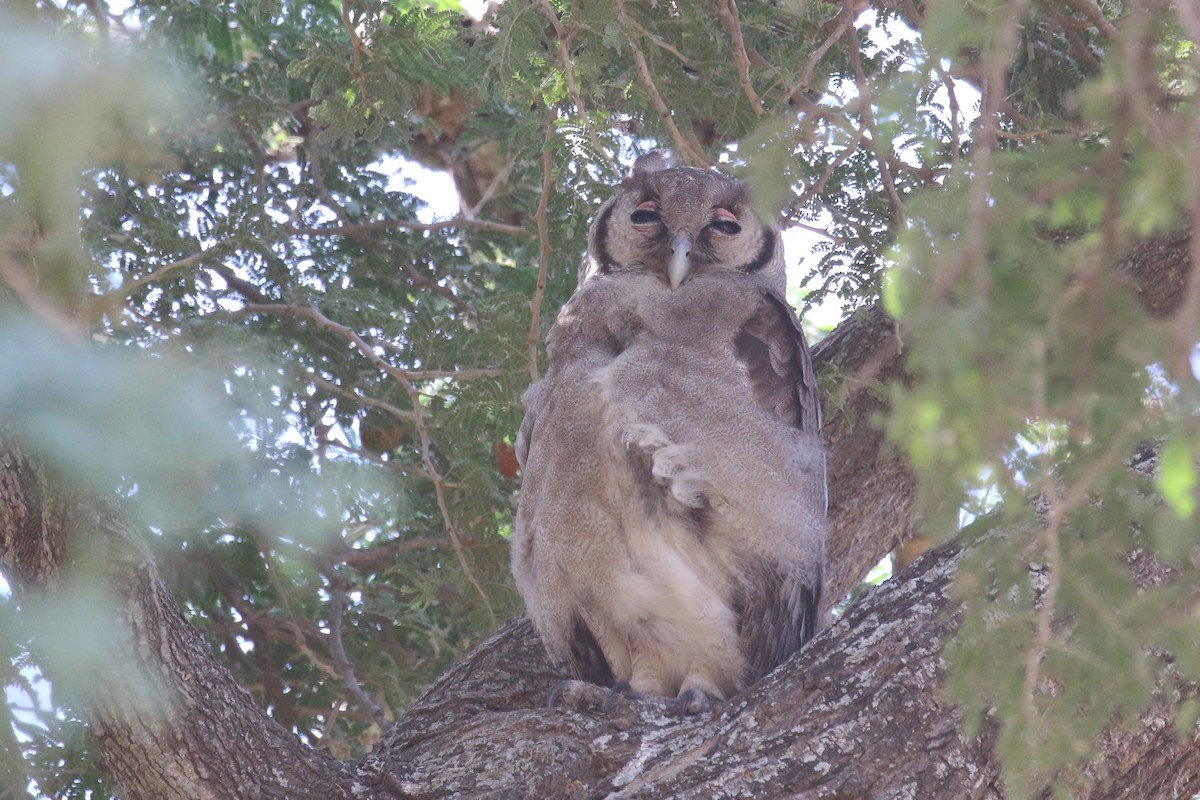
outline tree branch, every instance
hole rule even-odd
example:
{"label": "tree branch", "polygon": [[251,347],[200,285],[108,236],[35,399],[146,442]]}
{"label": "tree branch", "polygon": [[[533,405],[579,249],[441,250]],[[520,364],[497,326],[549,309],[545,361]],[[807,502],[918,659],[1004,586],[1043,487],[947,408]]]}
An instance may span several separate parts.
{"label": "tree branch", "polygon": [[[419,798],[492,798],[501,790],[517,797],[654,799],[725,796],[870,798],[874,800],[1004,800],[995,751],[996,725],[986,722],[979,737],[964,736],[958,710],[944,699],[943,643],[955,632],[957,604],[950,585],[964,553],[950,546],[929,552],[906,574],[873,590],[788,662],[744,693],[706,715],[681,719],[666,712],[663,705],[615,699],[605,707],[544,708],[546,692],[563,674],[548,664],[527,619],[515,620],[449,671],[386,733],[370,763]],[[1197,695],[1195,687],[1172,686],[1165,694],[1174,697],[1145,711],[1140,726],[1105,733],[1105,760],[1087,767],[1095,779],[1072,795],[1077,800],[1161,800],[1189,796],[1200,788],[1200,754],[1190,741],[1176,740],[1172,719],[1175,705]]]}
{"label": "tree branch", "polygon": [[475,219],[460,214],[447,220],[424,223],[407,220],[379,220],[368,222],[321,226],[301,226],[285,225],[284,229],[288,234],[307,236],[349,236],[400,229],[420,232],[460,228],[476,229],[484,231],[516,236],[527,236],[528,232],[521,226],[491,221]]}
{"label": "tree branch", "polygon": [[852,26],[854,18],[852,8],[844,3],[836,18],[836,24],[824,42],[809,54],[805,64],[805,68],[801,75],[789,89],[784,98],[785,102],[791,101],[809,90],[816,65],[825,54]]}
{"label": "tree branch", "polygon": [[565,28],[548,0],[535,0],[535,4],[550,23],[555,33],[558,60],[562,69],[568,92],[589,141],[597,154],[605,157],[614,177],[619,176],[621,170],[607,149],[601,143],[588,114],[575,80],[573,65],[568,50],[569,43],[576,31]]}
{"label": "tree branch", "polygon": [[744,43],[736,0],[715,0],[716,15],[730,34],[732,46],[732,53],[739,86],[750,102],[752,108],[757,116],[761,117],[765,112],[760,98],[754,89],[749,74],[750,62]]}
{"label": "tree branch", "polygon": [[[670,110],[654,82],[646,58],[635,40],[631,36],[627,38],[634,61],[638,78],[674,144],[677,155],[687,163],[699,166],[712,166],[713,162],[693,139],[684,135],[676,125]],[[624,0],[616,0],[615,5],[618,19],[625,28],[636,27],[626,10]]]}
{"label": "tree branch", "polygon": [[369,697],[358,681],[353,664],[346,652],[342,637],[342,626],[346,603],[345,581],[338,575],[331,563],[325,565],[326,578],[330,596],[329,635],[330,649],[345,687],[361,706],[371,714],[374,720],[381,728],[386,726],[388,721],[382,708]]}

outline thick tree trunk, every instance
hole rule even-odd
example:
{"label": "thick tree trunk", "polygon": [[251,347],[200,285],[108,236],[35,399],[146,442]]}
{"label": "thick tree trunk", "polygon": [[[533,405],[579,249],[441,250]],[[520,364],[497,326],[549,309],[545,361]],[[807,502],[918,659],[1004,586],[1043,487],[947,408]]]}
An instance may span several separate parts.
{"label": "thick tree trunk", "polygon": [[[1000,764],[992,750],[993,726],[971,740],[962,734],[958,712],[941,698],[944,670],[941,653],[956,624],[956,605],[948,591],[962,553],[952,546],[929,552],[905,575],[874,590],[787,663],[742,695],[704,717],[679,719],[667,707],[618,699],[589,705],[589,692],[568,708],[544,708],[546,692],[562,675],[545,663],[536,635],[525,619],[515,620],[448,672],[399,720],[370,758],[371,772],[391,777],[383,784],[409,798],[606,798],[610,800],[732,797],[963,800],[1007,797],[999,780]],[[1193,687],[1170,687],[1169,700],[1143,713],[1138,731],[1110,730],[1101,741],[1102,760],[1086,769],[1096,782],[1074,790],[1076,800],[1163,800],[1190,797],[1200,790],[1200,747],[1176,737],[1173,720],[1176,705],[1196,693]]]}
{"label": "thick tree trunk", "polygon": [[[976,740],[963,737],[956,710],[941,698],[943,645],[954,629],[957,607],[947,591],[961,553],[953,547],[932,551],[895,579],[869,593],[785,665],[743,694],[706,715],[680,719],[663,706],[618,699],[589,706],[596,698],[577,685],[567,692],[567,707],[545,708],[546,692],[563,675],[548,664],[528,622],[516,619],[445,673],[360,763],[342,763],[307,748],[263,714],[215,661],[168,595],[148,554],[111,508],[70,494],[42,473],[12,437],[0,430],[0,567],[28,597],[60,592],[91,562],[98,563],[124,614],[113,656],[96,664],[86,712],[105,767],[126,800],[220,798],[686,798],[691,797],[1004,798],[989,725]],[[872,310],[846,322],[815,351],[822,370],[839,372],[836,384],[845,388],[828,403],[831,489],[830,595],[841,597],[871,565],[912,531],[913,478],[900,456],[887,450],[871,419],[884,405],[877,381],[904,379],[897,331],[881,313]],[[1200,793],[1200,747],[1175,737],[1172,711],[1196,689],[1164,686],[1162,705],[1144,713],[1139,731],[1110,730],[1099,744],[1104,759],[1089,771],[1109,778],[1078,789],[1078,798],[1175,798]],[[1131,265],[1150,310],[1172,283],[1148,281]],[[147,685],[160,700],[147,708]]]}
{"label": "thick tree trunk", "polygon": [[841,325],[813,348],[814,364],[821,378],[839,387],[826,398],[823,431],[828,448],[829,538],[824,600],[828,607],[841,601],[884,556],[914,534],[913,514],[916,480],[904,456],[888,444],[878,423],[886,410],[885,384],[909,380],[903,369],[902,349],[896,324],[879,309],[871,307]]}
{"label": "thick tree trunk", "polygon": [[263,713],[250,697],[212,657],[198,632],[185,619],[160,578],[148,551],[110,506],[73,494],[49,479],[13,436],[0,429],[0,565],[29,602],[56,601],[74,584],[89,583],[109,597],[120,615],[101,635],[110,635],[103,662],[87,665],[84,712],[104,767],[126,800],[204,800],[208,798],[346,798],[347,769],[327,755],[313,751]]}

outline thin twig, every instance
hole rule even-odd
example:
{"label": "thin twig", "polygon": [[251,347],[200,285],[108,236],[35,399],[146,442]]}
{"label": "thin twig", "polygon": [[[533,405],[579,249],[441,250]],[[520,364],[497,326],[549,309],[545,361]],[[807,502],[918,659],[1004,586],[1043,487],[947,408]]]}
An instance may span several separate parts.
{"label": "thin twig", "polygon": [[748,99],[756,115],[761,117],[765,112],[759,96],[754,89],[750,77],[750,64],[741,29],[738,8],[735,0],[715,0],[716,15],[730,33],[733,59],[740,87]]}
{"label": "thin twig", "polygon": [[[1064,491],[1055,483],[1052,453],[1044,447],[1038,455],[1041,476],[1039,490],[1048,507],[1040,533],[1046,578],[1046,586],[1041,595],[1035,619],[1034,641],[1027,655],[1023,698],[1026,712],[1032,718],[1038,716],[1034,702],[1041,676],[1040,666],[1053,641],[1053,625],[1059,588],[1066,577],[1060,537],[1066,525],[1066,516],[1070,510],[1088,502],[1094,488],[1114,466],[1127,457],[1128,449],[1145,424],[1144,416],[1138,415],[1127,420],[1098,457],[1092,459],[1078,479]],[[1046,419],[1049,412],[1045,401],[1048,383],[1046,379],[1048,347],[1044,339],[1034,343],[1037,366],[1033,379],[1033,419]]]}
{"label": "thin twig", "polygon": [[365,107],[370,103],[363,71],[361,55],[364,53],[368,56],[373,58],[373,53],[363,40],[356,29],[350,17],[351,6],[349,0],[342,0],[340,11],[341,19],[349,37],[351,45],[352,73],[360,92],[359,102]]}
{"label": "thin twig", "polygon": [[653,32],[647,29],[631,17],[627,17],[625,23],[629,25],[641,36],[649,41],[657,47],[669,53],[681,62],[684,67],[690,70],[694,69],[691,60],[672,45]]}
{"label": "thin twig", "polygon": [[932,297],[943,297],[948,294],[964,271],[974,270],[978,278],[977,293],[981,296],[986,295],[990,280],[987,268],[986,239],[989,226],[989,192],[992,158],[997,146],[1000,114],[1006,102],[1006,72],[1011,54],[1017,45],[1017,34],[1028,0],[1018,0],[1008,5],[1008,16],[982,66],[983,72],[980,130],[975,139],[975,156],[972,166],[973,178],[968,188],[968,210],[963,242],[957,258],[938,272],[931,287]]}
{"label": "thin twig", "polygon": [[859,149],[866,137],[866,131],[860,131],[853,142],[842,150],[836,158],[826,166],[820,178],[806,189],[802,195],[792,203],[788,214],[799,213],[811,199],[820,195],[836,170],[852,155]]}
{"label": "thin twig", "polygon": [[334,321],[312,306],[285,304],[263,304],[251,303],[243,306],[232,313],[239,316],[259,314],[278,316],[291,316],[309,319],[325,330],[334,333],[351,344],[375,366],[398,380],[412,382],[440,378],[453,378],[495,376],[502,374],[501,370],[476,370],[467,375],[465,371],[423,370],[407,370],[395,366],[379,355],[371,345],[350,327]]}
{"label": "thin twig", "polygon": [[389,722],[383,709],[368,696],[357,679],[354,667],[345,650],[342,634],[342,624],[346,606],[345,581],[334,573],[334,569],[330,566],[328,575],[326,575],[331,607],[328,625],[329,631],[328,638],[336,666],[341,674],[343,685],[371,715],[376,723],[385,728]]}
{"label": "thin twig", "polygon": [[507,158],[504,165],[489,182],[487,186],[482,193],[478,202],[462,216],[473,220],[491,200],[497,190],[505,184],[517,160],[517,154],[515,153]]}
{"label": "thin twig", "polygon": [[411,424],[415,416],[412,412],[406,411],[382,400],[348,390],[339,384],[320,375],[314,369],[305,371],[305,379],[325,391],[345,398],[359,404],[378,408],[406,423]]}
{"label": "thin twig", "polygon": [[148,314],[134,306],[131,298],[123,298],[121,306],[122,311],[137,321],[148,331],[155,331],[160,335],[162,341],[166,341],[183,332],[180,324],[169,325],[155,315]]}
{"label": "thin twig", "polygon": [[849,29],[853,22],[853,12],[848,3],[844,4],[837,18],[837,24],[823,43],[809,55],[804,71],[801,76],[789,89],[785,97],[785,102],[793,100],[795,96],[808,90],[817,64],[825,54]]}
{"label": "thin twig", "polygon": [[[377,231],[398,228],[413,230],[430,230],[448,227],[471,227],[491,229],[500,223],[486,223],[469,220],[461,214],[454,218],[453,223],[418,223],[386,220],[364,223],[352,223],[345,210],[328,189],[323,177],[319,144],[315,126],[305,135],[305,145],[308,155],[312,184],[326,208],[332,212],[340,224],[335,226],[303,227],[290,223],[284,226],[284,230],[294,235],[346,235],[374,250],[386,252],[389,248],[383,243],[375,240],[370,234]],[[407,259],[398,259],[399,266],[415,287],[426,289],[430,292],[444,298],[463,313],[471,313],[471,307],[450,289],[440,284],[434,279],[424,275]],[[511,229],[505,232],[524,231],[515,226],[504,226]]]}
{"label": "thin twig", "polygon": [[573,66],[568,50],[570,39],[574,37],[575,30],[569,30],[564,26],[548,0],[535,0],[535,4],[550,23],[555,32],[558,59],[561,66],[568,93],[574,105],[588,140],[597,153],[604,156],[614,177],[620,175],[621,169],[607,149],[602,144],[593,127],[575,80]]}
{"label": "thin twig", "polygon": [[962,117],[954,80],[946,70],[942,68],[940,61],[935,59],[934,68],[946,89],[948,96],[948,103],[950,112],[952,140],[951,145],[951,165],[957,170],[961,160],[962,138]]}
{"label": "thin twig", "polygon": [[[1040,491],[1048,508],[1039,534],[1046,584],[1042,592],[1036,609],[1034,639],[1027,653],[1023,697],[1026,716],[1031,720],[1036,718],[1035,700],[1041,675],[1040,668],[1053,637],[1053,626],[1057,597],[1062,575],[1062,559],[1060,533],[1064,523],[1066,507],[1053,478],[1053,466],[1048,448],[1043,448],[1037,457],[1041,468]],[[1033,394],[1032,401],[1033,418],[1043,420],[1049,418],[1046,404],[1048,345],[1042,337],[1034,341],[1035,367],[1031,378]]]}
{"label": "thin twig", "polygon": [[521,226],[491,221],[474,219],[460,214],[450,219],[426,223],[407,220],[378,220],[369,222],[309,227],[287,225],[283,227],[288,234],[311,236],[352,236],[358,234],[378,232],[398,229],[422,232],[458,228],[468,228],[525,237],[529,233]]}
{"label": "thin twig", "polygon": [[[342,220],[343,224],[329,228],[304,228],[290,224],[284,226],[285,231],[298,235],[336,235],[343,234],[376,251],[387,252],[389,248],[385,244],[374,239],[371,234],[370,226],[375,225],[409,228],[413,225],[423,225],[423,223],[394,224],[390,221],[356,224],[346,222],[344,213],[339,207],[334,206],[335,213]],[[399,259],[397,263],[415,287],[423,288],[444,298],[456,308],[465,313],[471,313],[471,307],[449,288],[440,284],[434,279],[420,273],[408,259]],[[437,227],[440,223],[428,223]]]}
{"label": "thin twig", "polygon": [[397,554],[419,550],[426,550],[444,546],[444,539],[432,537],[418,537],[418,538],[395,541],[382,545],[366,548],[346,548],[329,556],[334,560],[360,571],[394,566]]}
{"label": "thin twig", "polygon": [[1108,40],[1114,39],[1117,35],[1117,31],[1112,22],[1105,17],[1101,9],[1091,0],[1065,0],[1066,5],[1079,12]]}
{"label": "thin twig", "polygon": [[[951,162],[954,168],[958,168],[961,158],[962,116],[954,79],[941,65],[941,60],[935,57],[931,61],[933,69],[947,90],[952,135]],[[912,20],[922,19],[922,14],[918,11],[913,0],[904,0],[903,4],[906,12]]]}
{"label": "thin twig", "polygon": [[828,229],[815,226],[793,218],[787,217],[780,222],[781,229],[795,228],[799,228],[821,236],[836,244],[844,243],[847,240],[832,233]]}
{"label": "thin twig", "polygon": [[238,293],[245,299],[251,302],[262,303],[271,303],[271,298],[265,294],[254,284],[237,276],[231,268],[222,263],[206,266],[207,271],[214,273],[224,281],[228,287]]}
{"label": "thin twig", "polygon": [[[887,156],[884,152],[885,145],[880,141],[872,107],[873,101],[873,93],[861,63],[860,42],[856,31],[849,36],[848,60],[855,79],[864,126],[869,134],[870,145],[880,171],[880,176],[889,200],[889,204],[894,220],[898,225],[903,226],[906,217],[903,204],[897,192]],[[843,0],[847,14],[853,13],[854,0]]]}
{"label": "thin twig", "polygon": [[[413,370],[408,372],[412,380],[424,380],[444,378],[463,380],[492,377],[499,377],[506,374],[506,370],[491,368],[465,368],[454,370],[437,370],[433,369]],[[408,355],[408,351],[386,338],[372,336],[372,341],[385,349],[403,356]]]}
{"label": "thin twig", "polygon": [[318,126],[311,126],[304,137],[304,143],[312,185],[316,189],[318,198],[324,201],[326,206],[342,224],[349,224],[349,218],[341,204],[331,193],[325,181],[323,173],[321,150],[321,143],[317,136]]}
{"label": "thin twig", "polygon": [[542,154],[542,166],[543,174],[539,202],[534,216],[537,227],[539,243],[539,267],[535,290],[531,303],[531,323],[527,341],[527,349],[531,381],[536,382],[539,376],[537,356],[540,339],[540,319],[541,307],[547,282],[551,251],[549,238],[548,209],[549,197],[554,185],[553,176],[553,162],[551,145],[553,134],[553,120],[546,127],[545,141]]}
{"label": "thin twig", "polygon": [[162,265],[149,274],[137,279],[121,285],[119,289],[124,294],[129,294],[142,286],[157,281],[170,272],[178,269],[189,268],[207,259],[215,257],[232,249],[232,242],[228,240],[218,243],[191,255]]}
{"label": "thin twig", "polygon": [[444,482],[432,459],[432,441],[425,424],[424,417],[420,412],[420,394],[411,382],[402,381],[402,386],[408,394],[414,409],[417,413],[414,425],[421,443],[419,453],[423,466],[431,478],[435,493],[435,501],[443,520],[444,525],[459,564],[468,580],[482,600],[489,614],[494,617],[494,613],[487,595],[467,561],[460,535],[450,513],[445,495]]}
{"label": "thin twig", "polygon": [[[639,81],[644,88],[675,146],[677,153],[684,162],[700,166],[713,166],[713,161],[703,151],[698,143],[693,143],[676,125],[669,108],[654,82],[645,56],[632,36],[627,36]],[[634,26],[625,8],[624,0],[616,0],[615,5],[618,19],[626,29]]]}

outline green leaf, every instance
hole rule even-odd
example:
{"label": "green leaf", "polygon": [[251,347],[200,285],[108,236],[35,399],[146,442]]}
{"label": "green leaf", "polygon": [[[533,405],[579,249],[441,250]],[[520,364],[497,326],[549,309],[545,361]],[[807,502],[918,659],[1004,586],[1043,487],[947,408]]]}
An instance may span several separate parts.
{"label": "green leaf", "polygon": [[1179,438],[1168,440],[1161,453],[1158,480],[1159,489],[1168,505],[1180,519],[1190,519],[1196,511],[1196,498],[1197,474],[1193,455],[1187,441]]}

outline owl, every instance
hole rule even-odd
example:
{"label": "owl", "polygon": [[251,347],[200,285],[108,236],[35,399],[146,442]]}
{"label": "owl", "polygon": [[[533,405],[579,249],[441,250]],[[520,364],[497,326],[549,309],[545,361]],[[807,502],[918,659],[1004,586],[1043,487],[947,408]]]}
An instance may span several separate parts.
{"label": "owl", "polygon": [[644,155],[594,219],[578,285],[548,334],[549,368],[523,397],[527,410],[515,445],[524,472],[512,547],[512,573],[551,659],[568,664],[573,677],[639,695],[674,697],[682,713],[696,713],[728,698],[784,661],[812,636],[818,620],[825,544],[826,482],[818,396],[810,355],[796,315],[784,298],[785,276],[781,234],[752,210],[746,186],[708,169],[671,168],[663,154]]}

